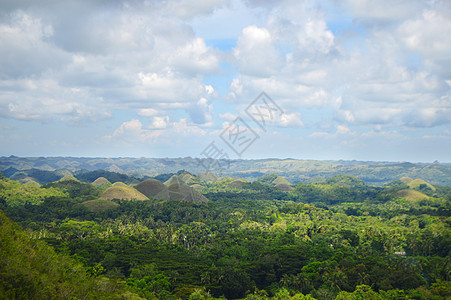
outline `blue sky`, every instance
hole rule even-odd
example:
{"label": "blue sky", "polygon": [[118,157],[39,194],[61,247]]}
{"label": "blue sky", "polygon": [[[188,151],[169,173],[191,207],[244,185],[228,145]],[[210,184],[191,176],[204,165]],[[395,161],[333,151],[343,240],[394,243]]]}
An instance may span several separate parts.
{"label": "blue sky", "polygon": [[[221,0],[115,1],[41,1],[9,0],[0,2],[0,155],[42,156],[159,157],[201,157],[212,142],[230,158],[257,158],[342,159],[429,162],[436,160],[451,162],[451,5],[449,1],[394,0],[390,1],[351,0],[307,1]],[[284,113],[273,115],[263,129],[245,113],[246,108],[264,91]],[[233,128],[238,116],[259,136],[238,156],[221,137]]]}

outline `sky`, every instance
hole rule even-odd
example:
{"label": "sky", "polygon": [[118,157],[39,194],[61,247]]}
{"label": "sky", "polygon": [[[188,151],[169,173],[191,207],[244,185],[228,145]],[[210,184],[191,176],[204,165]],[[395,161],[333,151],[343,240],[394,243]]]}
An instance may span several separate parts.
{"label": "sky", "polygon": [[0,5],[0,156],[166,157],[235,158],[287,158],[333,160],[410,161],[415,162],[451,162],[451,1],[386,0],[382,1],[356,0],[293,1],[243,0],[169,0],[165,1],[117,0],[1,0]]}

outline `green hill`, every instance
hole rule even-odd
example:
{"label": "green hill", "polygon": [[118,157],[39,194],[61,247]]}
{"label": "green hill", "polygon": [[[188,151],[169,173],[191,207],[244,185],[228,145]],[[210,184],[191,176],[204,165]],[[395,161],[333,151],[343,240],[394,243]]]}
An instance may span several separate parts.
{"label": "green hill", "polygon": [[140,192],[149,198],[155,197],[158,194],[167,189],[167,187],[161,182],[155,179],[148,179],[138,184],[135,188]]}
{"label": "green hill", "polygon": [[107,179],[104,177],[100,177],[98,178],[94,181],[91,183],[95,186],[110,185],[111,185],[111,182]]}
{"label": "green hill", "polygon": [[29,181],[28,183],[22,184],[17,181],[12,180],[5,178],[0,180],[0,199],[4,199],[7,204],[13,206],[19,205],[28,202],[32,204],[37,204],[41,203],[46,199],[54,197],[65,197],[67,196],[64,192],[59,189],[55,188],[42,188],[37,182]]}
{"label": "green hill", "polygon": [[[292,183],[306,182],[315,177],[329,178],[335,175],[348,174],[364,180],[367,184],[381,186],[403,177],[420,178],[436,186],[451,186],[451,164],[433,163],[384,162],[358,161],[323,161],[288,159],[258,159],[256,160],[233,160],[221,174],[225,177],[245,178],[252,181],[264,175],[275,174],[282,176]],[[184,174],[178,170],[186,170],[191,173],[206,172],[197,158],[117,158],[96,158],[62,157],[31,158],[10,156],[12,157],[0,157],[0,169],[6,176],[11,178],[16,172],[23,172],[15,175],[14,179],[18,180],[28,176],[34,178],[41,184],[55,181],[62,177],[57,171],[63,169],[73,172],[77,178],[83,181],[90,182],[101,176],[106,178],[111,182],[121,181],[129,184],[133,182],[134,177],[141,178],[153,177],[157,174],[167,174],[164,176],[155,178],[163,182],[170,178],[166,175]],[[121,172],[95,171],[99,169],[117,171]]]}
{"label": "green hill", "polygon": [[174,175],[172,176],[166,181],[163,183],[167,186],[169,186],[175,183],[184,183],[182,179],[177,175]]}
{"label": "green hill", "polygon": [[427,182],[421,179],[416,179],[408,183],[408,186],[413,189],[418,188],[427,187],[431,189],[433,191],[437,190],[436,189],[434,186]]}
{"label": "green hill", "polygon": [[123,199],[124,200],[148,200],[148,198],[143,194],[137,190],[131,187],[125,185],[123,186],[114,186],[113,184],[113,186],[107,189],[101,194],[100,199],[103,200]]}
{"label": "green hill", "polygon": [[242,189],[245,183],[247,183],[247,181],[243,179],[236,179],[234,180],[228,184],[228,187],[234,189]]}
{"label": "green hill", "polygon": [[418,191],[407,189],[403,189],[405,190],[401,190],[396,193],[398,196],[404,199],[412,201],[421,201],[419,200],[430,199],[428,198],[430,197],[425,194]]}
{"label": "green hill", "polygon": [[361,187],[366,186],[365,182],[362,180],[353,176],[347,175],[336,175],[327,179],[326,182],[328,184],[335,184],[348,187]]}
{"label": "green hill", "polygon": [[188,173],[184,174],[178,177],[181,177],[181,179],[185,184],[190,185],[195,184],[197,183],[196,178],[196,177]]}
{"label": "green hill", "polygon": [[277,185],[282,184],[290,186],[291,184],[290,182],[283,177],[281,176],[277,176],[272,182],[272,184]]}
{"label": "green hill", "polygon": [[29,180],[22,185],[27,186],[38,187],[42,186],[37,182],[33,180]]}
{"label": "green hill", "polygon": [[211,172],[200,172],[199,174],[198,172],[198,177],[202,180],[206,182],[216,182],[218,179],[218,177],[214,174]]}
{"label": "green hill", "polygon": [[81,182],[79,180],[72,175],[65,175],[65,176],[58,180],[58,182],[71,181]]}
{"label": "green hill", "polygon": [[404,183],[404,184],[408,184],[413,181],[413,179],[409,177],[403,177],[399,179],[401,180],[400,181]]}
{"label": "green hill", "polygon": [[187,202],[201,202],[205,203],[209,200],[200,193],[188,186],[184,184],[178,183],[174,183],[169,186],[168,189],[170,200],[182,201]]}

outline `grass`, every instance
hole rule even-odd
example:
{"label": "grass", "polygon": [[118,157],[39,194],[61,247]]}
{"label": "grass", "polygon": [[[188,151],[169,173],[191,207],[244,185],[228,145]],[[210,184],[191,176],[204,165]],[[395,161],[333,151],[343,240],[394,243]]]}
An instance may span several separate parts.
{"label": "grass", "polygon": [[247,183],[247,181],[243,179],[238,179],[234,180],[228,184],[228,186],[229,188],[242,189],[245,183]]}
{"label": "grass", "polygon": [[143,194],[137,190],[131,187],[125,185],[123,186],[114,186],[113,184],[113,186],[107,189],[101,194],[100,199],[103,200],[121,199],[126,200],[148,200],[148,197],[147,197]]}
{"label": "grass", "polygon": [[272,183],[275,185],[283,184],[286,185],[291,185],[291,183],[283,177],[279,176],[277,176]]}
{"label": "grass", "polygon": [[168,187],[168,188],[170,199],[171,200],[181,201],[192,202],[206,202],[209,200],[201,194],[190,187],[184,184],[176,183],[172,184]]}
{"label": "grass", "polygon": [[165,182],[163,183],[167,186],[169,186],[175,183],[183,183],[183,179],[182,181],[177,175],[172,175],[174,176],[170,176],[172,177],[170,178]]}
{"label": "grass", "polygon": [[65,176],[58,180],[58,182],[69,181],[73,181],[80,182],[79,180],[72,175],[65,175]]}
{"label": "grass", "polygon": [[437,189],[434,186],[427,182],[421,179],[416,179],[408,183],[408,186],[413,189],[415,188],[419,188],[421,184],[422,185],[425,185],[431,189],[431,190],[435,191]]}
{"label": "grass", "polygon": [[136,189],[143,194],[150,198],[155,196],[166,189],[168,188],[163,184],[163,183],[158,180],[154,179],[148,179],[136,185]]}
{"label": "grass", "polygon": [[403,182],[403,183],[408,185],[409,183],[413,181],[413,179],[409,177],[404,177],[400,178],[400,181]]}
{"label": "grass", "polygon": [[110,184],[111,186],[111,182],[107,179],[104,177],[100,177],[98,178],[93,182],[92,183],[93,185],[98,186]]}
{"label": "grass", "polygon": [[414,201],[418,201],[426,199],[430,199],[428,198],[430,197],[425,194],[418,191],[408,189],[404,189],[399,191],[398,190],[397,195],[400,197],[407,200]]}

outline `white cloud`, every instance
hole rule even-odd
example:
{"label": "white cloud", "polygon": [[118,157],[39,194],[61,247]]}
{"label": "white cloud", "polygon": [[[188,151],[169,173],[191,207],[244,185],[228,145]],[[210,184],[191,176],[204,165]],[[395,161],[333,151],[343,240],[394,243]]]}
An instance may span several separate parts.
{"label": "white cloud", "polygon": [[145,109],[141,109],[138,111],[138,115],[141,116],[146,117],[150,117],[154,116],[159,113],[158,112],[156,109],[150,108],[143,108]]}
{"label": "white cloud", "polygon": [[169,10],[168,14],[169,13],[174,14],[182,19],[191,19],[194,17],[198,16],[212,13],[216,9],[228,4],[230,0],[211,0],[207,1],[203,0],[179,0],[177,1],[168,1],[164,7],[164,10]]}
{"label": "white cloud", "polygon": [[400,26],[397,33],[407,48],[411,50],[416,51],[424,55],[433,59],[449,59],[451,51],[451,42],[449,38],[451,34],[451,21],[448,16],[439,11],[429,10],[425,10],[420,18],[407,21]]}
{"label": "white cloud", "polygon": [[155,129],[163,129],[167,127],[169,123],[169,116],[160,117],[156,116],[155,116],[152,121],[150,128]]}
{"label": "white cloud", "polygon": [[313,138],[320,137],[329,137],[330,135],[329,133],[325,132],[314,132],[310,134],[309,137]]}
{"label": "white cloud", "polygon": [[230,122],[231,122],[237,118],[239,116],[234,114],[233,114],[229,112],[225,112],[227,113],[219,114],[220,119]]}
{"label": "white cloud", "polygon": [[213,124],[213,105],[210,104],[206,98],[202,97],[197,103],[191,105],[187,110],[190,116],[191,121],[196,124],[201,125],[208,126],[212,126]]}
{"label": "white cloud", "polygon": [[[220,54],[207,46],[202,38],[195,36],[192,30],[178,19],[177,15],[166,15],[168,6],[175,11],[180,8],[184,17],[206,14],[223,5],[225,1],[211,1],[199,7],[192,1],[174,7],[171,1],[163,5],[139,2],[131,3],[121,2],[100,6],[94,3],[71,2],[61,6],[51,2],[44,3],[38,8],[32,2],[18,4],[24,10],[15,10],[15,5],[9,5],[9,18],[0,18],[0,88],[4,91],[0,95],[0,107],[4,107],[1,114],[8,117],[23,119],[42,119],[55,118],[71,122],[82,116],[87,120],[96,120],[111,115],[113,110],[137,109],[140,115],[149,115],[148,107],[170,110],[181,108],[188,110],[201,97],[216,97],[213,87],[204,85],[201,77],[219,71]],[[53,99],[52,108],[38,109],[44,105]],[[23,86],[24,82],[33,83],[33,93],[29,86]],[[73,90],[78,90],[78,99],[72,98]],[[172,108],[166,103],[177,103],[177,108]],[[41,82],[52,82],[42,86]],[[71,10],[71,14],[63,9]]]}
{"label": "white cloud", "polygon": [[342,125],[338,125],[337,128],[337,132],[335,133],[340,134],[354,134],[354,132],[353,132],[346,126]]}
{"label": "white cloud", "polygon": [[206,46],[204,40],[200,38],[195,38],[186,45],[178,50],[173,57],[170,58],[171,63],[176,69],[180,71],[185,72],[190,75],[194,75],[200,73],[211,73],[218,70],[219,66],[219,55],[210,48]]}
{"label": "white cloud", "polygon": [[166,144],[180,137],[186,137],[201,136],[206,134],[206,131],[195,125],[192,125],[188,123],[187,119],[183,118],[178,121],[171,122],[168,116],[161,117],[153,117],[151,124],[145,126],[140,120],[136,119],[124,122],[115,130],[111,136],[106,136],[107,139],[111,141],[117,141],[121,143],[138,143],[149,144],[162,143]]}
{"label": "white cloud", "polygon": [[389,0],[383,1],[361,0],[345,0],[345,6],[350,9],[354,18],[368,25],[384,25],[390,22],[399,22],[399,21],[416,15],[425,5],[425,1],[417,0]]}
{"label": "white cloud", "polygon": [[120,127],[113,133],[113,136],[117,136],[122,135],[126,133],[139,134],[142,132],[143,126],[141,122],[139,120],[135,119],[133,120],[122,123]]}
{"label": "white cloud", "polygon": [[10,15],[6,23],[0,23],[0,79],[14,79],[32,76],[38,76],[46,71],[61,67],[61,66],[69,61],[71,57],[47,41],[53,34],[53,30],[51,25],[45,25],[41,19],[30,15],[20,10]]}
{"label": "white cloud", "polygon": [[206,130],[202,129],[199,127],[195,125],[190,125],[184,117],[177,122],[174,122],[172,125],[175,132],[184,136],[195,136],[204,135],[207,133]]}
{"label": "white cloud", "polygon": [[284,65],[284,58],[275,47],[271,34],[266,28],[260,28],[254,25],[252,25],[243,29],[242,34],[238,39],[237,46],[233,51],[234,56],[237,61],[238,68],[241,73],[259,77],[270,76],[268,75],[275,74]]}
{"label": "white cloud", "polygon": [[276,126],[285,127],[302,127],[304,126],[300,113],[285,113],[287,114],[282,114],[280,117],[276,122]]}

